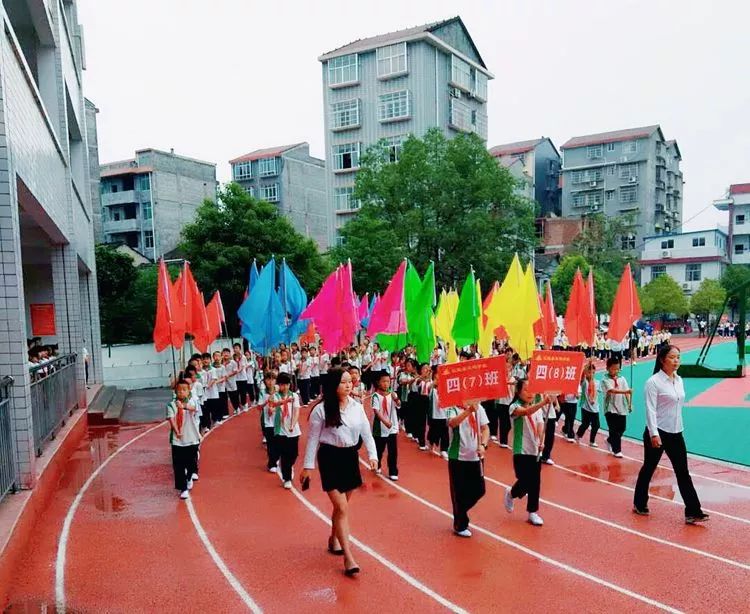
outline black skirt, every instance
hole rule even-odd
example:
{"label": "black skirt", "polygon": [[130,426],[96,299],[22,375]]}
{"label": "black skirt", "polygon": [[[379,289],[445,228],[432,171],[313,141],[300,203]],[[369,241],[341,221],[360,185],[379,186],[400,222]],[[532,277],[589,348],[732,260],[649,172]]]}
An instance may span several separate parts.
{"label": "black skirt", "polygon": [[343,493],[353,490],[362,485],[357,446],[343,448],[321,443],[318,451],[317,458],[322,487],[325,492],[336,490]]}

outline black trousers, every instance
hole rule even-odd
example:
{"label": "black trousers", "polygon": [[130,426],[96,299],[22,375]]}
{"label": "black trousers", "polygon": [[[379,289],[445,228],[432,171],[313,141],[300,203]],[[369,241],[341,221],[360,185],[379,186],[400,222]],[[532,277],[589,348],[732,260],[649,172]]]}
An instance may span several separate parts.
{"label": "black trousers", "polygon": [[645,428],[643,437],[644,449],[644,463],[639,473],[635,489],[634,504],[639,510],[647,507],[649,495],[648,491],[650,482],[663,453],[666,452],[674,470],[681,496],[685,504],[685,516],[700,515],[702,512],[701,505],[690,475],[688,467],[686,446],[682,433],[669,433],[659,429],[658,433],[662,443],[660,448],[652,448],[650,432]]}
{"label": "black trousers", "polygon": [[626,429],[626,416],[610,412],[605,413],[605,417],[608,427],[609,434],[607,441],[611,447],[613,453],[620,453],[622,437]]}
{"label": "black trousers", "polygon": [[200,429],[206,429],[210,427],[211,421],[211,407],[213,399],[204,399],[201,409],[202,411],[200,418],[199,425]]}
{"label": "black trousers", "polygon": [[310,393],[312,399],[318,396],[320,392],[320,376],[310,377]]}
{"label": "black trousers", "polygon": [[408,395],[407,405],[403,416],[404,420],[405,429],[407,433],[416,436],[417,434],[416,416],[419,410],[418,409],[420,395],[415,392],[410,392]]}
{"label": "black trousers", "polygon": [[308,404],[310,400],[311,388],[311,378],[305,379],[298,379],[298,383],[301,400],[304,405]]}
{"label": "black trousers", "polygon": [[540,486],[541,478],[541,466],[536,455],[517,454],[513,456],[513,464],[515,473],[517,480],[510,491],[513,498],[522,498],[527,495],[527,511],[530,513],[538,511],[539,507]]}
{"label": "black trousers", "polygon": [[197,465],[198,445],[182,446],[172,445],[171,450],[175,489],[181,492],[187,489],[187,483],[193,473],[197,473]]}
{"label": "black trousers", "polygon": [[499,440],[501,444],[508,444],[508,439],[511,428],[511,419],[509,411],[509,405],[498,403],[497,406],[499,426]]}
{"label": "black trousers", "polygon": [[216,424],[224,415],[225,411],[222,409],[226,407],[226,396],[222,400],[220,392],[220,398],[210,399],[209,402],[209,407],[210,419],[212,424]]}
{"label": "black trousers", "polygon": [[574,426],[577,409],[577,404],[565,402],[561,404],[561,410],[564,416],[563,433],[569,439],[574,439]]}
{"label": "black trousers", "polygon": [[413,416],[412,433],[416,438],[420,447],[426,446],[426,437],[428,413],[430,409],[430,396],[420,395],[416,395],[414,405],[410,404]]}
{"label": "black trousers", "polygon": [[[233,413],[236,413],[240,405],[240,393],[238,389],[234,391],[227,391],[228,397],[233,409]],[[228,409],[227,414],[228,416]]]}
{"label": "black trousers", "polygon": [[596,435],[600,427],[600,421],[599,414],[597,413],[582,410],[582,420],[577,432],[578,438],[582,438],[589,426],[591,426],[590,438],[590,442],[595,442]]}
{"label": "black trousers", "polygon": [[388,476],[398,476],[398,464],[397,434],[392,434],[385,437],[374,437],[377,452],[378,464],[378,468],[381,468],[382,458],[385,450],[387,449],[388,455]]}
{"label": "black trousers", "polygon": [[280,462],[282,478],[284,482],[292,480],[292,468],[298,457],[298,452],[299,436],[293,437],[277,436],[274,438]]}
{"label": "black trousers", "polygon": [[228,416],[228,393],[225,391],[219,391],[219,401],[220,401],[218,410],[219,420],[227,416]]}
{"label": "black trousers", "polygon": [[263,427],[263,433],[266,440],[266,446],[268,459],[267,468],[270,469],[276,466],[279,459],[279,454],[273,427]]}
{"label": "black trousers", "polygon": [[558,418],[550,416],[547,421],[546,426],[544,444],[541,459],[547,461],[550,457],[555,441],[555,429]]}
{"label": "black trousers", "polygon": [[429,425],[428,440],[431,445],[440,446],[441,451],[448,451],[449,437],[447,422],[447,419],[437,419],[429,418]]}
{"label": "black trousers", "polygon": [[243,406],[247,403],[248,391],[248,382],[245,380],[236,380],[239,403],[239,405]]}
{"label": "black trousers", "polygon": [[485,495],[485,484],[481,461],[464,461],[451,459],[448,463],[449,479],[454,522],[453,526],[454,530],[459,531],[467,529],[470,521],[467,512]]}
{"label": "black trousers", "polygon": [[498,437],[499,421],[498,406],[495,400],[488,401],[480,403],[485,410],[489,421],[490,437]]}

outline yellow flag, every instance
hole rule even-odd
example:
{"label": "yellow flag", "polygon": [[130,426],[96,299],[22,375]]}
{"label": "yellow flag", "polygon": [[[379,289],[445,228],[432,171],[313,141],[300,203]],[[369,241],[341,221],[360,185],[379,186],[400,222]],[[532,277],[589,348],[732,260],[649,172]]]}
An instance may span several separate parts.
{"label": "yellow flag", "polygon": [[483,310],[483,315],[487,318],[486,323],[480,326],[480,337],[478,345],[479,351],[483,357],[489,357],[491,353],[492,345],[494,338],[494,331],[500,326],[492,316],[494,315],[490,312],[490,307],[496,293],[498,292],[499,284],[495,282],[486,300],[487,304],[487,310]]}
{"label": "yellow flag", "polygon": [[442,341],[448,345],[446,354],[447,362],[451,363],[456,362],[458,358],[454,341],[452,337],[452,330],[456,315],[459,298],[455,290],[447,293],[444,289],[441,293],[437,309],[435,315],[435,333]]}

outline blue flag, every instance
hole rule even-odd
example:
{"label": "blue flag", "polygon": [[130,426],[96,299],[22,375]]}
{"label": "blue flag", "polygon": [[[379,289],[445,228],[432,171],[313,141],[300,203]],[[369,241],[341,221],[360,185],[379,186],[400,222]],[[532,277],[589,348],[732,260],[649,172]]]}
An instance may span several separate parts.
{"label": "blue flag", "polygon": [[276,280],[275,261],[273,257],[263,268],[260,274],[255,281],[251,292],[239,308],[237,313],[243,323],[243,337],[247,338],[255,350],[264,353],[268,352],[273,346],[282,340],[282,330],[284,326],[284,312],[275,287]]}

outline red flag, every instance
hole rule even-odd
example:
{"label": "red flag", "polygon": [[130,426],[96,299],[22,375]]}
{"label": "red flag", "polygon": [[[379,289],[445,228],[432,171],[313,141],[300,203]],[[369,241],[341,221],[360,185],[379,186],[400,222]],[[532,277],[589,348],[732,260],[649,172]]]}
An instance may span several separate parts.
{"label": "red flag", "polygon": [[159,262],[158,275],[157,294],[155,326],[153,332],[153,338],[156,351],[161,352],[172,344],[172,340],[171,336],[172,328],[171,290],[172,284],[164,261],[162,258]]}
{"label": "red flag", "polygon": [[195,309],[201,320],[201,329],[195,333],[194,342],[196,348],[205,353],[213,340],[211,337],[210,324],[207,313],[207,309],[204,300],[204,296],[202,292],[200,292],[195,304]]}
{"label": "red flag", "polygon": [[309,345],[315,342],[316,331],[314,323],[311,320],[306,331],[300,338],[299,343],[302,345]]}
{"label": "red flag", "polygon": [[208,337],[208,345],[214,342],[221,334],[221,303],[218,290],[206,307],[206,313],[208,321],[209,336]]}
{"label": "red flag", "polygon": [[208,336],[208,329],[207,320],[205,316],[205,304],[199,289],[190,269],[189,263],[185,262],[183,279],[185,287],[186,297],[186,332],[203,343]]}
{"label": "red flag", "polygon": [[591,302],[589,294],[579,268],[575,275],[565,315],[565,330],[571,346],[578,346],[584,344],[592,345],[594,340],[594,321],[591,309]]}
{"label": "red flag", "polygon": [[598,327],[598,321],[596,308],[595,301],[594,284],[593,271],[593,267],[590,267],[589,269],[587,282],[586,287],[589,297],[591,312],[593,319],[594,332]]}
{"label": "red flag", "polygon": [[535,334],[541,338],[546,349],[551,349],[554,343],[554,339],[557,329],[557,317],[555,312],[550,283],[547,281],[545,294],[545,298],[540,300],[540,309],[542,316],[534,325]]}
{"label": "red flag", "polygon": [[177,349],[182,348],[184,342],[186,323],[186,295],[182,272],[181,271],[175,282],[171,285],[172,325],[172,345]]}
{"label": "red flag", "polygon": [[639,298],[631,270],[630,264],[627,264],[619,282],[617,293],[615,297],[610,318],[608,333],[608,337],[618,342],[625,338],[628,332],[635,322],[641,318],[642,312]]}

